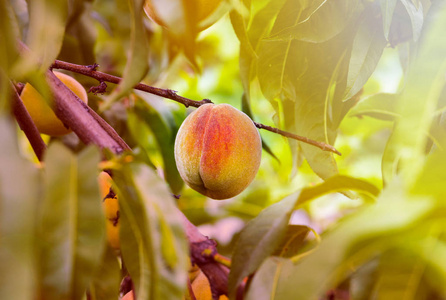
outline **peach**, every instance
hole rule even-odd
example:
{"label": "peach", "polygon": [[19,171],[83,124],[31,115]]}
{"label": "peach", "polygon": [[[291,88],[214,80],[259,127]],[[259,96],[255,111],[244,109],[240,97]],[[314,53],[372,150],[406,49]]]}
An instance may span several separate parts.
{"label": "peach", "polygon": [[[71,129],[67,128],[63,123],[56,115],[53,110],[53,98],[48,103],[39,92],[30,84],[26,83],[20,97],[34,122],[40,133],[46,134],[52,136],[60,136],[65,135],[71,132]],[[84,102],[88,104],[88,96],[84,88],[77,80],[70,76],[60,72],[54,71],[54,74],[71,90]]]}
{"label": "peach", "polygon": [[105,215],[106,221],[106,232],[107,240],[110,246],[115,249],[119,249],[120,247],[119,233],[120,229],[120,224],[119,205],[118,196],[110,191],[113,183],[112,179],[109,174],[103,171],[99,175],[98,181],[99,181],[100,192],[102,200],[102,204]]}
{"label": "peach", "polygon": [[175,158],[178,170],[184,181],[193,189],[208,197],[215,199],[225,199],[233,197],[242,192],[253,180],[259,168],[261,158],[262,146],[260,134],[250,118],[242,112],[227,104],[216,105],[212,104],[204,104],[188,116],[179,129],[175,142]]}

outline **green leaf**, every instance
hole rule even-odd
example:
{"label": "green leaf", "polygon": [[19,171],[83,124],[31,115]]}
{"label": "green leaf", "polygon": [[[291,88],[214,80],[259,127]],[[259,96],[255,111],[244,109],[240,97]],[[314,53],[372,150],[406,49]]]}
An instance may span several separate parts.
{"label": "green leaf", "polygon": [[303,189],[302,191],[292,194],[262,211],[258,216],[249,222],[241,232],[235,247],[232,262],[232,267],[230,272],[228,285],[229,295],[235,292],[237,286],[242,282],[243,278],[253,273],[266,258],[274,252],[285,235],[291,213],[294,209],[310,200],[314,199],[328,193],[350,190],[355,190],[373,197],[377,196],[379,191],[376,187],[362,180],[352,178],[345,176],[337,175],[316,186]]}
{"label": "green leaf", "polygon": [[137,98],[141,101],[136,102],[134,107],[129,113],[128,121],[132,136],[139,145],[148,153],[150,153],[150,147],[147,140],[148,130],[151,131],[155,138],[160,152],[163,159],[163,169],[164,177],[174,194],[178,194],[184,185],[184,183],[177,169],[174,154],[174,146],[176,134],[178,128],[175,123],[171,112],[167,109],[163,109],[163,105],[159,103],[156,105],[151,105],[151,102],[144,102],[142,98]]}
{"label": "green leaf", "polygon": [[304,244],[305,239],[312,229],[306,226],[302,225],[288,225],[285,235],[273,255],[277,256],[286,257],[291,257],[297,254]]}
{"label": "green leaf", "polygon": [[89,293],[92,300],[101,300],[118,299],[120,287],[121,279],[121,274],[120,265],[114,249],[113,250],[108,244],[104,252],[99,264],[92,279],[89,289]]}
{"label": "green leaf", "polygon": [[[259,42],[257,66],[256,70],[262,92],[276,110],[276,125],[283,129],[311,139],[329,144],[334,144],[337,128],[349,107],[342,102],[346,85],[350,51],[356,31],[354,26],[344,26],[343,30],[325,42],[317,43],[309,43],[294,39],[282,40],[274,40],[264,39]],[[336,162],[332,153],[318,149],[313,146],[304,143],[291,141],[290,146],[292,147],[296,166],[300,163],[299,154],[295,149],[299,149],[315,173],[323,179],[330,177],[338,173]],[[270,35],[272,36],[292,26],[294,21],[303,18],[312,12],[316,15],[315,2],[311,2],[312,6],[308,7],[309,3],[300,3],[296,6],[296,1],[288,0],[283,6],[275,19]],[[351,9],[355,20],[359,17],[361,11],[354,2],[347,1],[344,8]],[[336,14],[336,9],[332,6],[334,2],[324,2],[320,9],[334,9]],[[331,105],[327,105],[328,98]]]}
{"label": "green leaf", "polygon": [[228,287],[229,295],[235,293],[237,287],[245,277],[253,273],[263,261],[267,257],[276,249],[280,241],[285,235],[287,226],[297,198],[299,197],[299,193],[295,193],[270,206],[260,213],[257,217],[250,221],[242,231],[235,246],[234,254],[233,254],[231,271],[229,277]]}
{"label": "green leaf", "polygon": [[[316,299],[330,287],[335,286],[343,280],[353,265],[370,259],[376,252],[390,244],[383,236],[388,237],[397,236],[402,232],[406,232],[424,219],[433,209],[433,202],[425,199],[420,199],[409,201],[398,200],[392,202],[392,195],[387,195],[380,198],[378,204],[366,208],[338,223],[337,227],[322,237],[322,241],[316,250],[296,264],[285,264],[280,270],[280,274],[277,278],[277,285],[270,299]],[[304,276],[304,274],[311,274],[311,276]]]}
{"label": "green leaf", "polygon": [[186,283],[188,264],[188,245],[184,233],[183,225],[172,197],[165,184],[154,172],[151,168],[140,164],[132,163],[113,170],[114,178],[120,198],[121,225],[120,240],[123,261],[129,272],[135,285],[136,294],[139,299],[179,299],[183,294]]}
{"label": "green leaf", "polygon": [[16,134],[17,127],[10,118],[5,115],[0,115],[0,135],[2,139],[2,145],[0,149],[0,162],[2,166],[0,172],[0,262],[2,271],[0,275],[0,299],[34,299],[36,293],[38,273],[36,257],[37,249],[36,240],[37,209],[42,197],[40,186],[42,179],[36,167],[30,162],[21,157]]}
{"label": "green leaf", "polygon": [[37,68],[42,72],[48,69],[57,57],[61,49],[65,32],[66,21],[68,14],[68,1],[37,0],[28,3],[29,21],[26,43],[31,52],[26,54],[19,65],[15,67],[16,74],[27,74]]}
{"label": "green leaf", "polygon": [[319,43],[323,42],[332,38],[344,30],[349,23],[357,17],[357,13],[360,8],[359,1],[355,0],[348,0],[340,2],[330,1],[325,0],[323,1],[319,0],[317,1],[311,1],[310,7],[306,7],[301,3],[305,1],[294,1],[293,9],[301,11],[297,14],[297,18],[293,20],[293,24],[283,28],[269,36],[268,39],[273,40],[285,40],[294,39],[308,42]]}
{"label": "green leaf", "polygon": [[[251,108],[247,97],[246,96],[245,92],[242,97],[242,111],[245,113],[254,121]],[[273,152],[267,143],[262,138],[262,149],[270,155],[279,163],[280,163],[280,161],[276,155]]]}
{"label": "green leaf", "polygon": [[98,169],[97,165],[100,159],[98,150],[93,147],[88,147],[77,156],[60,143],[55,142],[46,150],[45,161],[45,198],[42,204],[41,224],[39,234],[41,245],[41,259],[42,299],[82,299],[89,285],[96,267],[102,254],[105,236],[105,218],[103,214],[98,185]]}
{"label": "green leaf", "polygon": [[377,93],[361,100],[350,110],[349,115],[350,117],[357,116],[362,116],[366,115],[374,118],[382,120],[393,121],[398,118],[398,113],[396,112],[396,108],[399,95],[397,94],[381,93]]}
{"label": "green leaf", "polygon": [[435,22],[431,22],[423,38],[423,43],[420,48],[418,54],[409,71],[406,86],[398,100],[396,112],[401,116],[395,127],[386,147],[382,164],[384,181],[389,183],[399,170],[407,185],[411,186],[421,170],[425,159],[425,149],[428,138],[427,134],[430,128],[438,101],[445,84],[444,77],[446,70],[446,59],[444,55],[446,51],[446,40],[438,38],[446,27],[446,7],[441,3],[437,3],[437,7],[432,11],[436,11]]}
{"label": "green leaf", "polygon": [[149,45],[143,21],[144,16],[143,13],[144,0],[128,0],[131,16],[131,28],[130,39],[131,41],[128,60],[124,70],[123,79],[108,97],[102,108],[103,111],[108,109],[115,102],[130,92],[136,84],[140,82],[146,75],[148,70],[148,59]]}
{"label": "green leaf", "polygon": [[274,296],[275,286],[279,283],[277,282],[280,272],[281,268],[285,265],[292,264],[291,260],[283,258],[277,257],[268,257],[265,261],[261,266],[254,276],[249,286],[248,290],[244,299],[248,300],[252,300],[275,299]]}
{"label": "green leaf", "polygon": [[383,18],[384,35],[387,40],[389,37],[390,28],[396,5],[398,0],[380,0],[381,8],[381,10]]}
{"label": "green leaf", "polygon": [[412,28],[413,40],[416,41],[419,39],[423,25],[424,18],[423,13],[423,7],[420,2],[419,8],[418,6],[417,8],[410,0],[401,0],[401,2],[405,7],[410,18],[412,24]]}
{"label": "green leaf", "polygon": [[348,191],[356,191],[368,199],[375,199],[379,195],[380,191],[377,187],[364,180],[342,175],[337,175],[327,179],[321,184],[309,187],[303,189],[295,206],[300,206],[308,201],[316,198],[326,194],[337,192]]}
{"label": "green leaf", "polygon": [[11,68],[18,55],[16,43],[16,40],[19,36],[18,25],[14,15],[14,11],[10,1],[2,1],[0,4],[0,32],[2,32],[2,42],[0,45],[0,69],[7,71]]}
{"label": "green leaf", "polygon": [[422,195],[430,195],[441,201],[446,198],[446,190],[444,187],[446,180],[446,174],[445,170],[446,166],[446,154],[444,148],[442,149],[437,149],[433,154],[429,155],[424,165],[422,171],[418,175],[411,189],[411,193]]}
{"label": "green leaf", "polygon": [[364,19],[359,26],[358,30],[354,38],[347,79],[347,84],[344,99],[348,99],[355,95],[362,88],[374,71],[381,57],[383,50],[387,43],[378,24],[379,19],[376,19],[374,15],[368,10],[364,17]]}

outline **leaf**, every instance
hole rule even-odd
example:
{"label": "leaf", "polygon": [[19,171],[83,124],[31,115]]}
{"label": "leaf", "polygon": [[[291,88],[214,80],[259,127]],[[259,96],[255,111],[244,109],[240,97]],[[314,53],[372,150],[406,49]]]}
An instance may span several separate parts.
{"label": "leaf", "polygon": [[[252,114],[252,111],[248,100],[245,93],[244,93],[242,97],[242,111],[245,113],[254,121]],[[280,161],[276,155],[273,152],[266,142],[262,138],[262,149],[264,150],[269,154],[279,163],[280,163]]]}
{"label": "leaf", "polygon": [[[324,42],[318,43],[309,43],[294,39],[282,40],[274,40],[264,39],[260,41],[258,47],[257,74],[263,95],[268,99],[276,111],[276,125],[282,129],[317,141],[334,144],[337,127],[345,114],[345,106],[342,101],[345,91],[350,51],[356,31],[354,26],[346,26],[340,33]],[[300,155],[304,156],[315,173],[323,179],[328,178],[338,173],[336,162],[332,154],[301,142],[297,143],[290,141],[290,146],[293,150],[294,168],[301,162]],[[296,5],[296,1],[288,0],[281,9],[275,20],[270,33],[271,36],[293,25],[294,21],[314,10],[302,5]],[[328,123],[326,119],[331,112],[336,117]],[[356,16],[351,20],[359,18],[361,10],[353,10]],[[326,99],[331,99],[332,106],[327,110]],[[327,2],[327,9],[334,7]],[[315,1],[310,3],[315,6]],[[298,154],[297,149],[302,150]],[[353,6],[357,5],[349,2]]]}
{"label": "leaf", "polygon": [[295,193],[272,205],[261,212],[257,217],[250,221],[240,234],[234,252],[232,260],[232,265],[229,277],[228,287],[229,295],[235,293],[237,286],[242,282],[243,278],[253,273],[263,261],[267,257],[276,249],[281,239],[284,237],[289,220],[299,193]]}
{"label": "leaf", "polygon": [[265,300],[274,299],[274,291],[277,284],[278,276],[282,267],[288,264],[292,264],[291,260],[283,258],[277,257],[268,257],[265,261],[261,266],[254,276],[249,286],[248,290],[244,299],[249,300]]}
{"label": "leaf", "polygon": [[424,18],[423,13],[423,8],[421,4],[421,2],[418,8],[409,0],[400,0],[401,2],[405,7],[410,18],[412,24],[412,28],[413,40],[416,41],[419,39],[423,25]]}
{"label": "leaf", "polygon": [[160,109],[160,105],[151,105],[140,98],[139,97],[132,111],[130,111],[128,121],[131,133],[138,144],[148,153],[150,153],[150,147],[147,142],[147,130],[151,131],[155,138],[160,152],[163,159],[163,170],[165,180],[167,181],[173,193],[178,194],[184,185],[184,182],[180,176],[176,166],[174,154],[174,146],[176,134],[178,128],[173,120],[173,117],[169,110],[164,110]]}
{"label": "leaf", "polygon": [[396,110],[397,103],[399,95],[398,94],[382,93],[377,93],[361,100],[350,110],[349,115],[351,117],[356,116],[360,117],[366,115],[377,119],[391,121],[397,120],[399,116]]}
{"label": "leaf", "polygon": [[21,61],[15,68],[14,74],[27,74],[37,69],[41,72],[46,71],[57,57],[61,49],[65,32],[66,21],[68,14],[68,1],[37,0],[28,3],[29,19],[28,31],[26,37],[26,43],[31,51]]}
{"label": "leaf", "polygon": [[398,100],[396,111],[401,117],[397,123],[387,144],[382,163],[384,181],[389,183],[396,174],[397,170],[401,173],[407,186],[411,186],[421,170],[425,159],[425,147],[428,139],[427,134],[430,128],[435,110],[444,85],[444,75],[446,71],[446,59],[444,55],[446,51],[446,40],[437,38],[446,27],[446,8],[439,3],[438,7],[432,10],[436,12],[436,18],[427,29],[417,56],[407,75],[407,85]]}
{"label": "leaf", "polygon": [[102,254],[105,235],[105,219],[102,209],[97,181],[98,175],[97,165],[100,159],[98,150],[93,147],[88,147],[77,156],[60,143],[54,141],[46,151],[45,160],[45,197],[42,207],[41,223],[39,234],[41,245],[41,269],[42,299],[82,299],[93,275],[95,269]]}
{"label": "leaf", "polygon": [[16,127],[12,120],[5,115],[0,114],[0,135],[2,139],[2,145],[0,151],[0,194],[0,262],[2,271],[0,275],[0,299],[33,299],[36,292],[38,273],[36,256],[37,250],[35,236],[36,232],[37,216],[36,211],[43,195],[39,185],[42,179],[36,167],[30,162],[21,157],[16,134]]}
{"label": "leaf", "polygon": [[132,23],[130,37],[131,40],[128,60],[124,70],[123,79],[119,84],[107,98],[102,108],[102,111],[107,110],[114,103],[131,91],[135,85],[141,81],[147,73],[148,69],[148,57],[149,45],[143,21],[143,10],[144,0],[128,0],[131,14],[131,19]]}
{"label": "leaf", "polygon": [[337,175],[316,186],[306,188],[299,192],[290,195],[265,209],[255,218],[249,222],[240,234],[235,247],[232,262],[232,266],[229,278],[228,287],[229,295],[235,292],[236,288],[244,278],[254,272],[265,259],[275,251],[286,232],[290,216],[293,210],[310,200],[314,199],[328,193],[350,190],[355,190],[373,197],[378,195],[379,191],[376,187],[364,181],[345,176]]}
{"label": "leaf", "polygon": [[300,206],[308,201],[316,198],[326,194],[350,190],[359,192],[363,196],[373,199],[379,195],[380,191],[377,187],[370,183],[366,181],[359,179],[343,175],[337,175],[327,179],[321,184],[309,187],[303,189],[295,206]]}
{"label": "leaf", "polygon": [[17,22],[14,16],[14,12],[10,1],[2,1],[0,4],[0,16],[2,16],[0,19],[0,32],[2,32],[2,43],[0,43],[0,69],[6,72],[11,68],[18,55],[18,51],[16,45],[16,40],[19,35],[18,26]]}
{"label": "leaf", "polygon": [[384,33],[385,38],[388,39],[389,37],[390,28],[396,5],[398,0],[380,0],[383,23]]}
{"label": "leaf", "polygon": [[291,26],[282,29],[267,38],[271,40],[285,40],[294,39],[308,42],[319,43],[329,40],[344,30],[347,25],[356,17],[358,8],[359,10],[359,3],[357,0],[337,1],[317,0],[319,1],[312,1],[311,9],[311,13],[307,15],[305,11],[310,10],[306,7],[300,7],[300,1],[294,5],[295,9],[301,9],[301,10]]}
{"label": "leaf", "polygon": [[287,230],[284,237],[279,245],[273,255],[278,256],[285,257],[289,258],[297,254],[304,244],[305,239],[310,232],[311,232],[311,228],[303,225],[288,225]]}
{"label": "leaf", "polygon": [[445,171],[446,165],[446,155],[444,148],[442,149],[437,149],[435,152],[428,156],[422,170],[418,175],[411,189],[411,192],[418,195],[432,195],[441,202],[446,196],[446,189],[444,188],[444,184],[446,181],[446,175]]}
{"label": "leaf", "polygon": [[187,253],[188,245],[184,233],[183,225],[179,216],[172,197],[163,181],[146,165],[132,163],[113,170],[114,180],[117,186],[117,192],[120,196],[121,227],[120,235],[122,258],[132,278],[138,299],[179,299],[183,295],[186,282],[189,259]]}
{"label": "leaf", "polygon": [[102,300],[117,299],[119,295],[120,286],[121,280],[121,272],[119,262],[114,250],[108,244],[104,252],[99,264],[92,279],[89,289],[89,293],[92,300]]}
{"label": "leaf", "polygon": [[[387,194],[381,198],[376,205],[370,206],[338,223],[337,227],[322,237],[322,241],[312,254],[307,256],[295,265],[285,264],[280,270],[280,274],[277,279],[277,284],[272,299],[315,299],[330,287],[334,286],[344,279],[354,263],[362,262],[371,258],[378,250],[390,245],[383,235],[388,237],[397,236],[402,232],[406,232],[424,220],[433,208],[433,202],[425,199],[420,199],[409,201],[402,199],[391,201],[392,197]],[[303,276],[303,274],[311,274],[311,276]]]}
{"label": "leaf", "polygon": [[365,19],[362,21],[354,38],[347,79],[347,84],[344,99],[349,99],[355,95],[362,88],[374,71],[381,57],[383,50],[387,43],[378,24],[379,19],[376,19],[375,16],[368,11],[364,16]]}

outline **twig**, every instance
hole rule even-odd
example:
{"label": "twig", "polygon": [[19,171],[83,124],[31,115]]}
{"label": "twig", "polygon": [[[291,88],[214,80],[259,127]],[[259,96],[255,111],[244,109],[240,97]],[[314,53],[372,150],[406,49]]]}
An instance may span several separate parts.
{"label": "twig", "polygon": [[[54,75],[52,71],[47,71],[46,74],[47,81],[53,94],[55,108],[54,110],[57,117],[62,120],[64,124],[68,125],[79,137],[81,141],[87,144],[93,143],[102,148],[107,148],[118,154],[129,148],[121,138],[117,139],[117,134],[111,136],[110,132],[114,132],[113,128],[107,124],[107,126],[96,117],[94,112]],[[104,125],[108,129],[104,130]]]}
{"label": "twig", "polygon": [[[198,265],[199,267],[209,280],[211,288],[213,299],[218,299],[220,295],[227,295],[228,289],[228,279],[229,269],[215,261],[215,254],[217,254],[215,241],[211,240],[200,233],[198,229],[191,223],[181,211],[179,211],[182,218],[186,233],[188,237],[190,246],[191,258],[193,263]],[[208,252],[212,252],[211,256]]]}
{"label": "twig", "polygon": [[[58,69],[62,69],[85,75],[96,79],[101,82],[108,82],[112,83],[117,84],[122,80],[122,78],[98,71],[97,71],[89,66],[78,65],[58,60],[57,59],[51,67],[51,68]],[[161,97],[173,100],[182,104],[189,108],[189,106],[198,107],[207,103],[213,103],[208,99],[204,99],[200,101],[195,101],[178,95],[175,91],[168,89],[163,89],[154,87],[139,83],[134,87],[135,89],[150,93]]]}
{"label": "twig", "polygon": [[39,132],[37,128],[18,94],[16,89],[11,82],[12,104],[12,109],[15,117],[20,127],[25,134],[31,145],[35,154],[39,161],[42,161],[44,153],[46,149],[46,145],[41,137]]}
{"label": "twig", "polygon": [[309,139],[309,138],[301,136],[288,132],[269,126],[258,123],[253,121],[256,127],[260,129],[264,129],[281,135],[290,138],[298,140],[303,142],[317,147],[324,151],[329,151],[334,153],[338,155],[342,155],[336,148],[328,144]]}
{"label": "twig", "polygon": [[[96,79],[101,82],[108,82],[118,84],[122,79],[122,78],[105,73],[96,71],[97,65],[93,67],[74,64],[58,60],[57,59],[51,67],[57,69],[62,69],[85,75]],[[204,99],[200,101],[197,101],[186,98],[179,95],[175,91],[168,89],[163,89],[154,87],[139,83],[133,88],[135,89],[150,93],[161,97],[173,100],[182,104],[187,107],[191,106],[197,108],[206,103],[212,103],[212,101],[208,99]],[[329,151],[341,156],[341,153],[331,145],[304,137],[269,126],[258,123],[253,121],[253,122],[257,128],[262,129],[293,139],[315,146],[324,151]]]}

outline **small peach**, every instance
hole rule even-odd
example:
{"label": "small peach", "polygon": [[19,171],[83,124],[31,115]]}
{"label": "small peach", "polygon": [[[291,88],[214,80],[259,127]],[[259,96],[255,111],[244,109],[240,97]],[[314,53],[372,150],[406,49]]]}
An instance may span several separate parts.
{"label": "small peach", "polygon": [[[52,136],[59,136],[66,135],[72,131],[64,125],[61,120],[58,119],[52,108],[52,101],[48,103],[38,91],[30,84],[26,83],[21,94],[21,98],[26,108],[40,133],[46,134]],[[70,76],[60,72],[54,71],[54,75],[81,99],[84,103],[88,103],[88,97],[84,88],[77,80]]]}
{"label": "small peach", "polygon": [[208,197],[215,199],[226,199],[238,195],[252,182],[259,168],[262,149],[260,134],[250,118],[242,112],[227,104],[216,105],[212,104],[204,104],[187,117],[178,131],[175,143],[175,158],[178,170],[184,181],[193,189]]}

